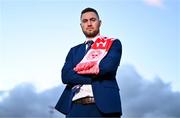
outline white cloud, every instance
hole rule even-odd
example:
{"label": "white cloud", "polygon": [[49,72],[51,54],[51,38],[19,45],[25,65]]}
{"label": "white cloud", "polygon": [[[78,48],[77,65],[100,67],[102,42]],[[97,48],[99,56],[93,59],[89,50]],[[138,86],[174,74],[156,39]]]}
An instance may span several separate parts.
{"label": "white cloud", "polygon": [[12,117],[23,118],[41,118],[56,117],[63,118],[63,115],[58,112],[55,111],[52,106],[54,106],[56,103],[62,91],[61,85],[60,87],[55,87],[52,89],[46,90],[45,92],[37,93],[34,86],[31,84],[23,83],[10,90],[8,94],[8,96],[3,97],[3,96],[0,91],[0,99],[1,97],[0,106],[0,118],[3,117],[14,118]]}
{"label": "white cloud", "polygon": [[[119,68],[117,76],[117,80],[119,84],[122,103],[123,117],[126,118],[165,118],[169,117],[173,118],[177,117],[178,118],[180,117],[179,108],[180,110],[180,92],[173,92],[169,84],[165,84],[161,79],[157,78],[152,81],[147,80],[140,76],[132,66],[123,65]],[[0,102],[0,117],[7,117],[30,118],[42,118],[42,117],[46,118],[51,117],[58,118],[62,118],[65,116],[52,108],[57,102],[65,86],[60,86],[47,90],[43,92],[37,93],[35,87],[30,84],[25,84],[23,83],[10,90],[8,96],[4,97]],[[0,91],[0,98],[1,98],[5,91]]]}
{"label": "white cloud", "polygon": [[159,8],[163,8],[164,6],[163,0],[144,0],[145,4],[152,6],[159,7]]}
{"label": "white cloud", "polygon": [[141,76],[137,72],[132,66],[126,66],[121,66],[118,72],[117,79],[118,77],[118,82],[120,86],[120,91],[121,95],[122,105],[124,117],[130,118],[134,117],[143,118],[165,118],[169,117],[173,118],[180,117],[180,114],[178,110],[180,109],[180,101],[179,103],[180,96],[180,92],[173,92],[171,87],[169,83],[164,83],[161,79],[157,77],[153,79],[151,79],[152,81],[147,80],[145,79]]}

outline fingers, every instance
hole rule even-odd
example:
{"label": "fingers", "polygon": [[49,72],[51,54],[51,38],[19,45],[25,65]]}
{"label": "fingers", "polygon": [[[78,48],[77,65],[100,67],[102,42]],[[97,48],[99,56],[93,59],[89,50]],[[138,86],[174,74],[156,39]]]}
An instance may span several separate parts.
{"label": "fingers", "polygon": [[77,64],[75,68],[74,69],[76,72],[86,70],[88,70],[93,67],[96,63],[97,62],[87,62],[85,63],[81,63]]}
{"label": "fingers", "polygon": [[93,67],[87,70],[77,71],[78,74],[96,74],[96,76],[99,72],[99,67],[97,66],[93,66]]}

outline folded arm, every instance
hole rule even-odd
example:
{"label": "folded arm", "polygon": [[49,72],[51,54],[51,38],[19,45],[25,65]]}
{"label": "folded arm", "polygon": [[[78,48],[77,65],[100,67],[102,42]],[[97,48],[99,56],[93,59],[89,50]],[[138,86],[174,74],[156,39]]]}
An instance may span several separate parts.
{"label": "folded arm", "polygon": [[86,75],[81,75],[76,73],[73,69],[75,65],[73,63],[73,49],[71,49],[68,54],[66,58],[66,60],[64,65],[62,69],[61,78],[62,76],[62,82],[65,84],[75,85],[80,84],[91,84],[91,77],[90,77]]}
{"label": "folded arm", "polygon": [[77,65],[76,66],[74,69],[78,74],[83,75],[91,75],[91,77],[95,78],[99,78],[103,77],[104,79],[104,75],[108,76],[112,76],[115,75],[117,69],[119,65],[122,52],[122,46],[120,41],[118,40],[114,40],[114,41],[109,51],[105,57],[100,61],[100,64],[97,64],[97,60],[96,62],[89,62],[81,63]]}
{"label": "folded arm", "polygon": [[122,46],[120,41],[118,40],[114,40],[113,44],[112,45],[112,46],[107,54],[100,62],[99,67],[99,71],[100,69],[98,76],[103,76],[112,72],[113,73],[117,71],[118,66],[119,66],[122,53]]}

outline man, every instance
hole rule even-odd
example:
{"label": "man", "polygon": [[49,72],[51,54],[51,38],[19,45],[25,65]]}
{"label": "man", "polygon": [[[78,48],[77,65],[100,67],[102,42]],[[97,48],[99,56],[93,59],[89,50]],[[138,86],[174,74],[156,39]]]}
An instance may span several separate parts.
{"label": "man", "polygon": [[[116,79],[116,72],[119,65],[122,51],[122,47],[120,41],[116,39],[104,37],[100,35],[100,31],[101,21],[98,14],[96,10],[92,8],[86,8],[81,12],[80,23],[82,30],[86,38],[85,42],[74,47],[70,50],[66,58],[65,64],[62,69],[62,82],[67,85],[61,96],[58,102],[55,107],[57,110],[66,115],[66,117],[120,117],[122,114],[120,97],[119,92],[119,88]],[[90,46],[89,42],[93,43]],[[86,49],[90,47],[90,50]]]}

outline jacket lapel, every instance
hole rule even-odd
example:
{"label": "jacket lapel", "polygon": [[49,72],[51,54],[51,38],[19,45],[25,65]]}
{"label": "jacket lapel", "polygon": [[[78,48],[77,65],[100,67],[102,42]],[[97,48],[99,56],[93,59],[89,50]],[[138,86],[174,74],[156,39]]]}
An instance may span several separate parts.
{"label": "jacket lapel", "polygon": [[83,58],[85,54],[85,47],[86,45],[84,43],[82,44],[76,47],[78,48],[75,49],[74,56],[75,54],[74,58],[75,56],[75,62],[74,60],[75,65],[79,63]]}

